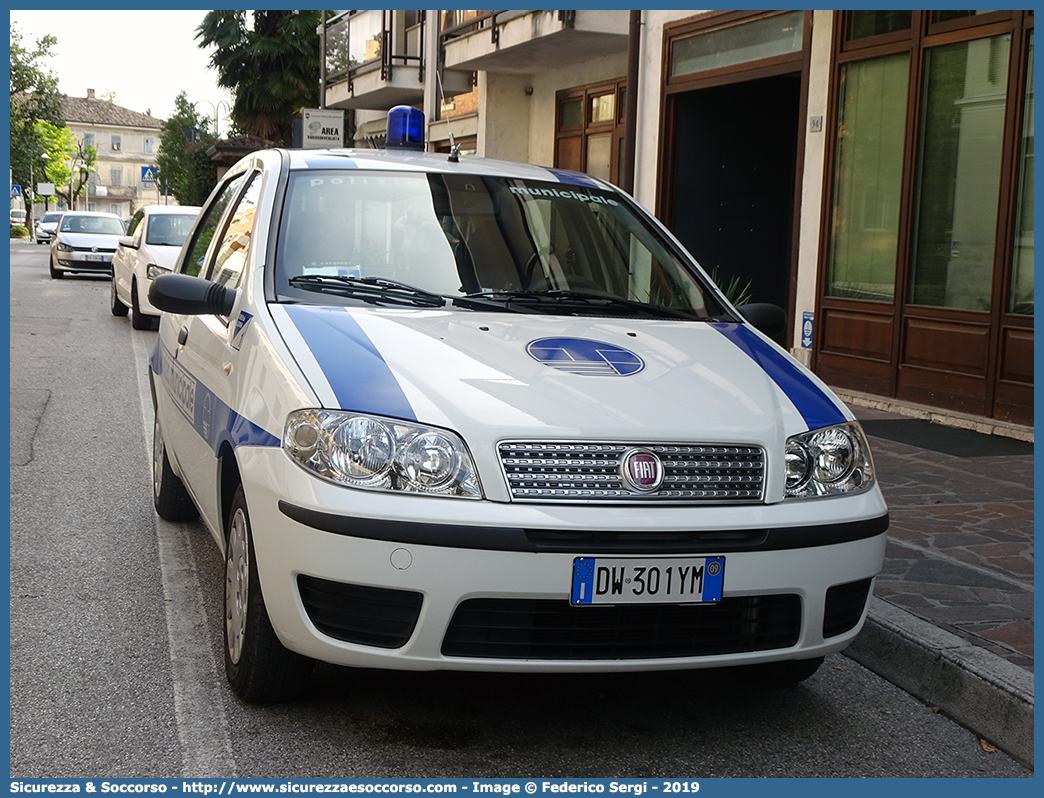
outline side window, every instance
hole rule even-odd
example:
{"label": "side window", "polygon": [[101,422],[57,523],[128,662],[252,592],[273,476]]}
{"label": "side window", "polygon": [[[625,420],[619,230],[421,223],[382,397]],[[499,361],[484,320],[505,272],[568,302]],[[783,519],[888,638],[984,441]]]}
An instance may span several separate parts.
{"label": "side window", "polygon": [[187,256],[181,267],[183,273],[192,276],[199,276],[205,262],[206,255],[224,213],[230,203],[239,193],[244,181],[249,175],[249,173],[237,177],[226,183],[218,197],[206,212],[204,219],[198,227]]}
{"label": "side window", "polygon": [[216,256],[207,278],[220,285],[231,288],[238,287],[249,252],[252,233],[261,184],[260,173],[254,173],[249,185],[233,211],[216,252]]}
{"label": "side window", "polygon": [[127,234],[133,238],[133,243],[136,248],[141,244],[143,213],[139,211],[132,218],[129,224]]}

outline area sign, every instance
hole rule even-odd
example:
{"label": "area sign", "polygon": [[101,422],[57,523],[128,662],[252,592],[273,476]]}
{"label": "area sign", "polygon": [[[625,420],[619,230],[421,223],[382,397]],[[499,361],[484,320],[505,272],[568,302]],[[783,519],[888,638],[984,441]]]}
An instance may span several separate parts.
{"label": "area sign", "polygon": [[344,136],[344,111],[329,109],[302,109],[302,148],[337,148],[343,146]]}

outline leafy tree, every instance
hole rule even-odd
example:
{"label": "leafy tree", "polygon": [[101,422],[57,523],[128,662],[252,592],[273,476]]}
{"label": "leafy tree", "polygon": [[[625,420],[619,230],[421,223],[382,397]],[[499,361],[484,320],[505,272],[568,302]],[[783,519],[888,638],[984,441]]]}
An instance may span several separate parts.
{"label": "leafy tree", "polygon": [[160,135],[160,146],[157,158],[160,179],[166,182],[181,205],[202,205],[216,183],[216,169],[205,151],[215,143],[217,137],[210,131],[208,117],[197,112],[193,104],[189,102],[186,94],[183,90],[176,98],[174,114],[163,123]]}
{"label": "leafy tree", "polygon": [[216,10],[206,14],[196,33],[201,48],[217,47],[210,59],[211,66],[218,72],[218,84],[233,91],[234,100],[231,117],[240,129],[283,146],[291,145],[293,120],[304,107],[317,107],[320,75],[319,39],[315,32],[320,20],[320,11],[252,10],[252,25],[248,24],[245,10]]}
{"label": "leafy tree", "polygon": [[[52,54],[52,49],[57,43],[57,39],[49,34],[37,40],[35,46],[27,46],[19,29],[12,24],[10,40],[10,161],[14,183],[25,186],[30,184],[30,159],[36,159],[44,149],[43,142],[36,136],[36,120],[45,120],[60,127],[64,125],[57,77],[47,68],[46,61]],[[33,171],[40,167],[39,161],[32,160]],[[27,200],[31,199],[31,194],[27,194]]]}
{"label": "leafy tree", "polygon": [[35,137],[41,144],[48,157],[45,162],[41,159],[33,165],[38,171],[40,182],[49,182],[55,184],[56,195],[70,203],[69,187],[72,174],[68,163],[75,158],[78,148],[78,142],[68,127],[58,126],[42,119],[36,121],[34,128]]}

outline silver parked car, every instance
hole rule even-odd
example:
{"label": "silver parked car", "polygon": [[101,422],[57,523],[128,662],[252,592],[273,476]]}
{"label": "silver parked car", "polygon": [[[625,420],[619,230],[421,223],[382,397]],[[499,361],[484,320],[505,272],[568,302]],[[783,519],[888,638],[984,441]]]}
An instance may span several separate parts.
{"label": "silver parked car", "polygon": [[172,271],[183,243],[201,208],[193,206],[169,206],[151,205],[140,208],[129,221],[127,236],[121,238],[112,262],[111,311],[114,316],[126,316],[132,310],[131,324],[134,329],[145,330],[152,329],[158,320],[159,313],[148,300],[148,292],[154,276]]}
{"label": "silver parked car", "polygon": [[84,211],[64,213],[58,224],[57,232],[52,240],[50,250],[50,274],[53,279],[61,278],[65,272],[80,272],[109,273],[113,256],[117,248],[119,239],[126,232],[122,220],[116,214]]}
{"label": "silver parked car", "polygon": [[47,211],[37,220],[34,233],[37,244],[48,244],[54,236],[56,232],[58,222],[63,214],[63,211]]}

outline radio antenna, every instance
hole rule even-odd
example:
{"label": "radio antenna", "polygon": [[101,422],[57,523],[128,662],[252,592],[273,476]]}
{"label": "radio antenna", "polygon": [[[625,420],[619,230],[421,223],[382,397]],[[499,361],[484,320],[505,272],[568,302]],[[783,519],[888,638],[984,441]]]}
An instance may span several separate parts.
{"label": "radio antenna", "polygon": [[[453,132],[449,129],[450,146],[450,152],[447,160],[452,163],[459,163],[461,145],[456,143]],[[439,93],[441,94],[443,104],[445,101],[445,93],[442,84],[440,70],[436,69],[435,72]]]}

